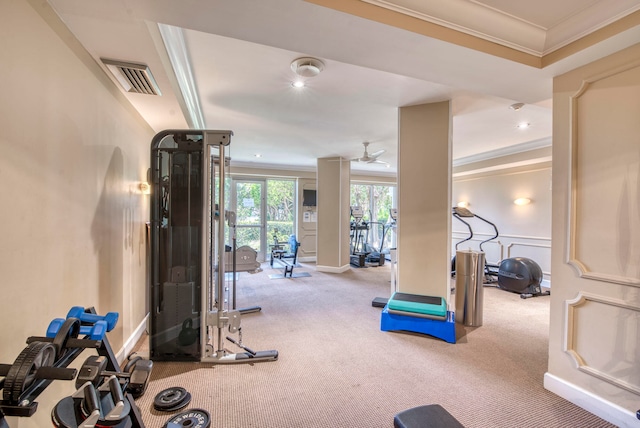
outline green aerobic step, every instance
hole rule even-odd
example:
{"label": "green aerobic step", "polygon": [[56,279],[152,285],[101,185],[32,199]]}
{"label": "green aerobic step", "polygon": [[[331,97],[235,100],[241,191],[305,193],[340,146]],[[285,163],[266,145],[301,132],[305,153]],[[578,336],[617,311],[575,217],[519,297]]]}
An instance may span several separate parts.
{"label": "green aerobic step", "polygon": [[447,308],[445,299],[441,297],[427,296],[417,295],[405,293],[395,292],[389,300],[387,305],[389,310],[414,313],[446,318],[447,312]]}

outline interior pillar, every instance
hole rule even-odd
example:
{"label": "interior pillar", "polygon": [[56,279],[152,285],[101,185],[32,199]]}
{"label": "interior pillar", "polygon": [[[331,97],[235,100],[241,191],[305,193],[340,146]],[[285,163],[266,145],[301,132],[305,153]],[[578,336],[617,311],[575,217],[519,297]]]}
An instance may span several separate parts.
{"label": "interior pillar", "polygon": [[399,108],[398,177],[398,291],[414,294],[443,297],[450,303],[451,257],[450,228],[451,222],[451,101],[440,102]]}
{"label": "interior pillar", "polygon": [[349,204],[350,198],[350,162],[342,157],[317,158],[317,260],[316,270],[320,271],[339,273],[348,270],[350,266],[349,248],[350,218]]}

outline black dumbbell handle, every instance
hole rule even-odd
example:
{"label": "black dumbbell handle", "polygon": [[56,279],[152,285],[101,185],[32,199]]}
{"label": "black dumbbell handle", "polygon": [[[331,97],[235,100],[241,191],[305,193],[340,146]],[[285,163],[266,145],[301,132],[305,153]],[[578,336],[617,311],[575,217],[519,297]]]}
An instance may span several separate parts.
{"label": "black dumbbell handle", "polygon": [[36,370],[35,375],[36,380],[37,379],[62,380],[74,380],[77,374],[77,369],[69,368],[43,367],[41,367]]}

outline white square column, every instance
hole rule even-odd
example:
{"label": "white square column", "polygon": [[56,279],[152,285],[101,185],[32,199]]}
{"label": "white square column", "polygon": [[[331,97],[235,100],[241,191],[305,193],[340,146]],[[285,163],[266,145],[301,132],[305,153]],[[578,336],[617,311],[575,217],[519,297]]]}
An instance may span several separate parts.
{"label": "white square column", "polygon": [[452,132],[451,101],[440,102],[399,108],[398,199],[398,223],[397,227],[398,245],[398,291],[413,294],[444,297],[449,303],[451,272],[451,137]]}

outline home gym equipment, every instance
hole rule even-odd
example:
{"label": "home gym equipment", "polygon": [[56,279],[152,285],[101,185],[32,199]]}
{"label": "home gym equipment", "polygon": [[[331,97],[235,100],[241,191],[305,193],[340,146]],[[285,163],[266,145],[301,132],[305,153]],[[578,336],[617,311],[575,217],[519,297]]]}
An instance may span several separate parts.
{"label": "home gym equipment", "polygon": [[98,387],[88,382],[83,385],[70,396],[64,398],[58,402],[52,411],[51,417],[54,426],[58,428],[68,428],[106,426],[121,428],[131,427],[131,421],[129,415],[131,411],[131,403],[125,397],[121,385],[115,375],[110,377],[108,381]]}
{"label": "home gym equipment", "polygon": [[405,293],[395,292],[389,300],[387,306],[389,313],[402,314],[441,320],[445,320],[447,316],[446,302],[443,298],[439,297],[416,295]]}
{"label": "home gym equipment", "polygon": [[[243,246],[237,249],[237,238],[236,213],[232,211],[226,211],[227,224],[230,230],[232,243],[231,247],[225,247],[226,267],[231,267],[230,272],[232,276],[232,309],[236,311],[237,287],[237,272],[241,271],[252,272],[256,272],[261,271],[260,264],[257,260],[257,251],[248,246]],[[261,312],[261,306],[253,306],[239,309],[238,311],[242,314]],[[197,333],[195,329],[192,329],[192,334],[193,340],[190,344],[195,342]],[[231,260],[228,259],[231,255]]]}
{"label": "home gym equipment", "polygon": [[164,428],[210,428],[210,416],[208,412],[202,409],[191,409],[174,416],[165,424]]}
{"label": "home gym equipment", "polygon": [[123,390],[130,393],[134,398],[138,398],[143,395],[146,390],[149,380],[153,365],[152,361],[143,358],[139,356],[130,359],[122,371],[113,371],[107,370],[108,361],[106,357],[101,355],[93,355],[86,358],[80,369],[75,382],[76,389],[80,389],[88,382],[94,386],[99,387],[106,382],[108,378],[116,376]]}
{"label": "home gym equipment", "polygon": [[[493,227],[495,233],[489,238],[484,240],[479,243],[479,247],[480,251],[484,251],[482,245],[495,239],[500,235],[495,224],[473,213],[467,208],[454,206],[452,210],[452,216],[464,224],[465,224],[469,232],[469,236],[462,240],[457,242],[455,246],[456,252],[458,249],[460,244],[461,244],[472,239],[474,235],[471,225],[462,218],[476,218]],[[495,269],[489,270],[490,266],[485,264],[485,282],[495,282],[496,273]],[[452,276],[456,275],[455,255],[452,260]]]}
{"label": "home gym equipment", "polygon": [[287,243],[289,250],[285,250],[283,245],[278,243],[277,239],[274,235],[275,244],[272,250],[270,264],[273,268],[274,262],[284,268],[283,274],[277,274],[269,275],[269,279],[291,278],[308,277],[312,276],[307,272],[298,272],[294,273],[293,270],[297,265],[297,257],[300,244],[297,240],[295,234],[290,235]]}
{"label": "home gym equipment", "polygon": [[[0,387],[2,391],[2,399],[0,403],[0,427],[9,428],[5,416],[30,417],[37,411],[38,406],[37,397],[55,380],[73,380],[81,373],[77,369],[68,367],[85,349],[95,349],[104,361],[104,366],[116,380],[121,376],[136,380],[137,385],[134,385],[140,393],[144,392],[149,373],[141,377],[141,371],[134,377],[136,370],[131,367],[131,373],[123,373],[119,366],[106,336],[99,340],[94,340],[80,332],[83,327],[79,318],[69,317],[60,324],[54,337],[40,336],[27,337],[27,346],[18,356],[13,364],[0,364]],[[117,411],[112,407],[105,414],[109,414],[114,423],[120,416],[127,427],[144,428],[139,410],[134,402],[134,396],[128,391],[121,390],[115,402],[119,406]],[[85,319],[84,323],[105,323],[104,329],[108,328],[104,316],[98,316],[93,308],[86,308],[83,314],[73,313]],[[53,414],[61,415],[66,412],[61,410],[63,406],[56,405]],[[72,404],[73,398],[68,396],[67,403]],[[78,423],[69,426],[78,427]],[[112,380],[111,387],[115,386]],[[87,391],[87,396],[91,393]]]}
{"label": "home gym equipment", "polygon": [[[100,320],[91,325],[78,325],[78,334],[89,336],[90,340],[102,340],[108,329],[108,325],[106,321]],[[55,338],[61,327],[65,324],[66,320],[62,318],[57,318],[52,320],[47,329],[46,333],[46,337],[51,338]]]}
{"label": "home gym equipment", "polygon": [[447,411],[441,406],[437,404],[420,406],[405,410],[399,413],[394,416],[394,428],[464,428],[464,426],[458,421]]}
{"label": "home gym equipment", "polygon": [[239,336],[237,343],[241,344],[241,312],[233,307],[235,301],[233,297],[235,281],[231,281],[226,272],[229,268],[226,241],[232,234],[227,224],[232,214],[226,208],[226,199],[229,165],[227,153],[233,133],[229,131],[197,130],[166,130],[155,135],[151,143],[151,187],[150,256],[151,317],[150,322],[150,359],[164,361],[195,361],[217,363],[248,363],[277,360],[277,350],[232,353],[226,349],[225,331]]}
{"label": "home gym equipment", "polygon": [[154,409],[166,412],[173,412],[181,409],[187,406],[191,400],[191,394],[182,387],[170,387],[158,393],[154,399]]}
{"label": "home gym equipment", "polygon": [[543,273],[539,265],[534,261],[530,259],[522,257],[516,257],[503,260],[499,265],[498,276],[498,287],[504,290],[516,293],[520,293],[520,297],[524,299],[531,297],[543,295],[549,295],[550,291],[542,291],[541,285],[543,278]]}
{"label": "home gym equipment", "polygon": [[484,290],[483,286],[484,266],[484,252],[471,250],[461,251],[456,251],[456,267],[455,306],[456,322],[473,327],[481,326],[483,322],[483,308]]}
{"label": "home gym equipment", "polygon": [[[550,291],[542,291],[541,285],[543,278],[543,273],[539,265],[533,260],[523,257],[515,257],[502,260],[497,264],[490,264],[484,261],[484,284],[488,284],[497,283],[498,288],[508,291],[519,293],[523,299],[544,295],[549,295]],[[476,214],[465,208],[457,207],[453,207],[453,216],[466,225],[469,231],[469,236],[456,244],[456,250],[462,242],[470,240],[473,236],[473,231],[470,224],[462,218],[477,218],[492,227],[495,233],[491,237],[480,242],[479,247],[480,251],[484,251],[482,245],[495,239],[499,236],[498,230],[495,224]],[[452,260],[452,275],[456,275],[456,256]]]}
{"label": "home gym equipment", "polygon": [[79,319],[83,323],[95,323],[99,321],[104,321],[107,326],[107,331],[111,331],[117,323],[119,316],[119,314],[115,312],[109,312],[104,315],[98,315],[85,312],[85,307],[75,306],[68,311],[67,318],[75,318]]}
{"label": "home gym equipment", "polygon": [[447,305],[444,298],[436,296],[426,296],[395,292],[391,297],[381,313],[381,331],[395,331],[399,330],[427,334],[444,340],[450,343],[456,343],[455,320],[453,312],[447,310]]}
{"label": "home gym equipment", "polygon": [[368,229],[366,222],[363,221],[364,214],[362,208],[358,206],[352,206],[350,209],[350,213],[352,220],[350,223],[350,246],[351,250],[350,255],[350,264],[356,267],[365,267],[365,261],[367,254],[365,250],[366,235],[365,233]]}
{"label": "home gym equipment", "polygon": [[350,223],[350,264],[355,267],[380,266],[384,264],[385,258],[380,252],[372,247],[369,242],[369,233],[371,225],[375,222],[365,221],[363,209],[358,206],[350,206],[350,214],[352,219]]}

